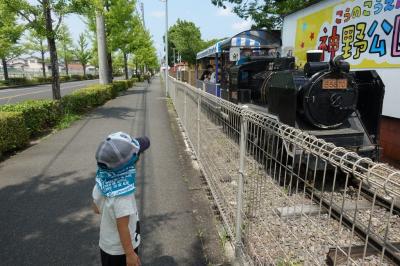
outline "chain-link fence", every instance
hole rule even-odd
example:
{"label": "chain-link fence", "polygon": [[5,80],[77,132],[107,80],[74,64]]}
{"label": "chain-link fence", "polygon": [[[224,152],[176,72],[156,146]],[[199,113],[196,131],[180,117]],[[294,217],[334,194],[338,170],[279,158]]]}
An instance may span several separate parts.
{"label": "chain-link fence", "polygon": [[173,78],[169,78],[169,94],[200,165],[221,215],[227,235],[235,242],[236,257],[255,265],[400,265],[400,172],[386,165],[375,163],[367,158],[361,158],[355,153],[333,145],[299,130],[280,123],[273,117],[266,114],[260,114],[221,99]]}

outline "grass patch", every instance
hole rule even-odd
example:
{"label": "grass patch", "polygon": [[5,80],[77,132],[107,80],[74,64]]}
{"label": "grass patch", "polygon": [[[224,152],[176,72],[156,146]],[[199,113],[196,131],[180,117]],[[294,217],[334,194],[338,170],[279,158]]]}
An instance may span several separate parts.
{"label": "grass patch", "polygon": [[72,123],[76,121],[81,119],[82,116],[77,114],[70,113],[66,113],[68,114],[65,114],[56,126],[56,130],[60,130],[65,129],[71,126]]}

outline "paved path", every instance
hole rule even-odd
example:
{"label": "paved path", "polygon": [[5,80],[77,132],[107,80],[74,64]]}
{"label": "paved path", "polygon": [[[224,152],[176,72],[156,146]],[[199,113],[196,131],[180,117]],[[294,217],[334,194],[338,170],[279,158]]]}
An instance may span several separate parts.
{"label": "paved path", "polygon": [[[0,89],[0,105],[10,103],[16,103],[24,100],[33,99],[52,99],[52,95],[51,84],[42,85],[26,87],[7,89]],[[75,90],[82,88],[90,84],[95,84],[99,82],[98,80],[86,80],[84,81],[78,81],[63,83],[61,83],[61,95],[63,96],[72,92]]]}
{"label": "paved path", "polygon": [[130,90],[123,96],[111,101],[94,111],[86,118],[76,123],[72,127],[50,136],[39,143],[5,161],[0,164],[0,265],[99,265],[99,260],[97,244],[98,238],[98,217],[92,213],[90,206],[92,189],[94,184],[95,166],[94,154],[98,144],[108,133],[120,130],[136,135],[148,135],[153,143],[140,163],[137,199],[140,209],[142,224],[142,244],[141,251],[144,265],[206,265],[196,227],[190,192],[182,178],[184,170],[178,158],[183,158],[174,138],[163,93],[158,80],[154,80],[151,87],[147,88],[143,85]]}

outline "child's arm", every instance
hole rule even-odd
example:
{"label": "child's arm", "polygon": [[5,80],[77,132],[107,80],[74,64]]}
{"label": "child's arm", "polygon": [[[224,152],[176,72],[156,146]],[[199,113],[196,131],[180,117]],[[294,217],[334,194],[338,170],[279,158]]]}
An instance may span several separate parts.
{"label": "child's arm", "polygon": [[100,214],[100,212],[96,204],[93,202],[92,204],[92,208],[95,214]]}
{"label": "child's arm", "polygon": [[127,266],[140,266],[141,264],[139,257],[137,255],[134,250],[132,243],[129,227],[128,228],[129,220],[129,216],[123,216],[125,217],[117,218],[117,226],[121,242],[122,245],[125,252],[126,258],[126,262]]}
{"label": "child's arm", "polygon": [[93,200],[92,204],[92,208],[95,214],[100,214],[100,209],[102,209],[102,206],[104,199],[101,193],[97,187],[96,185],[95,185],[92,192],[92,196]]}

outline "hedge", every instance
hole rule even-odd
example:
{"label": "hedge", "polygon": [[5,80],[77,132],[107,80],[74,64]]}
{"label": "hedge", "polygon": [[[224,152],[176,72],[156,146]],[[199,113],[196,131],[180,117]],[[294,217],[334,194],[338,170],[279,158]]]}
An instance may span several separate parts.
{"label": "hedge", "polygon": [[[45,77],[47,78],[43,77],[37,77],[33,79],[35,80],[34,81],[38,82],[39,83],[45,83],[52,82],[52,77]],[[62,77],[60,77],[60,81],[62,81]]]}
{"label": "hedge", "polygon": [[29,135],[24,123],[24,117],[22,113],[18,112],[0,112],[0,154],[21,148],[27,145]]}
{"label": "hedge", "polygon": [[134,83],[133,81],[129,80],[119,80],[117,81],[113,81],[113,86],[117,87],[117,90],[120,92],[125,91],[132,87]]}
{"label": "hedge", "polygon": [[92,85],[92,86],[82,89],[75,91],[72,93],[63,97],[61,101],[64,111],[68,113],[76,113],[81,114],[94,107],[99,106],[103,104],[109,100],[116,97],[118,94],[118,87],[111,85]]}
{"label": "hedge", "polygon": [[30,136],[33,137],[38,135],[47,129],[52,127],[61,119],[62,115],[59,105],[59,101],[47,100],[29,100],[20,103],[4,105],[0,106],[0,112],[21,112],[24,118],[26,128]]}
{"label": "hedge", "polygon": [[62,119],[65,114],[81,114],[95,107],[102,105],[109,100],[118,96],[119,92],[126,90],[133,85],[133,81],[115,81],[113,84],[107,85],[96,84],[76,91],[66,96],[62,97],[61,101],[45,100],[29,100],[21,103],[4,105],[0,106],[0,154],[9,151],[21,148],[27,143],[30,137],[34,137],[48,129],[52,128]]}

